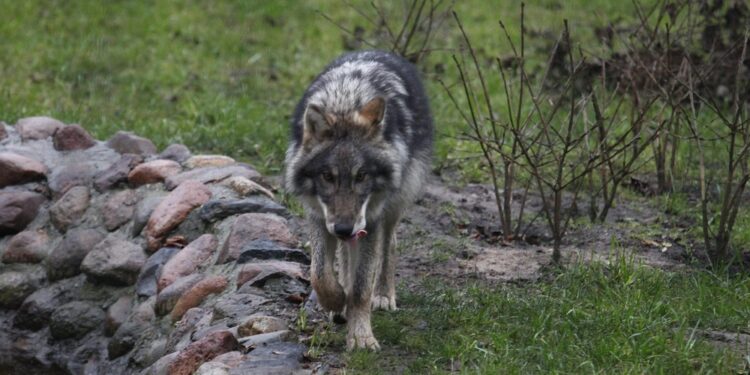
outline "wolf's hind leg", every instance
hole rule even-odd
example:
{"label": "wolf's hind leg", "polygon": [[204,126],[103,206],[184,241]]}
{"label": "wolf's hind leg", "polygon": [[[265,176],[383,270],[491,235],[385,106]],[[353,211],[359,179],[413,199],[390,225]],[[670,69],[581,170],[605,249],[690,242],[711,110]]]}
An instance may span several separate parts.
{"label": "wolf's hind leg", "polygon": [[344,308],[346,300],[346,296],[344,290],[337,279],[334,269],[334,265],[337,246],[337,240],[327,232],[324,226],[317,225],[313,225],[312,237],[311,283],[317,295],[320,305],[324,308],[335,313],[340,313]]}
{"label": "wolf's hind leg", "polygon": [[395,271],[397,262],[396,245],[397,247],[396,230],[398,218],[388,218],[385,223],[382,255],[383,253],[382,265],[377,279],[372,301],[372,309],[378,309],[392,311],[397,309],[396,301],[395,282]]}

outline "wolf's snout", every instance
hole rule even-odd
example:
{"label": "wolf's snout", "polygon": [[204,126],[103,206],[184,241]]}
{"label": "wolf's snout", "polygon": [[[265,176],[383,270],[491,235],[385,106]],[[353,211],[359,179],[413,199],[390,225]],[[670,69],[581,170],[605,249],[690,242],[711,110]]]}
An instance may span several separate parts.
{"label": "wolf's snout", "polygon": [[334,231],[337,236],[344,238],[348,238],[352,236],[353,228],[354,230],[353,225],[347,224],[341,224],[339,223],[334,225]]}

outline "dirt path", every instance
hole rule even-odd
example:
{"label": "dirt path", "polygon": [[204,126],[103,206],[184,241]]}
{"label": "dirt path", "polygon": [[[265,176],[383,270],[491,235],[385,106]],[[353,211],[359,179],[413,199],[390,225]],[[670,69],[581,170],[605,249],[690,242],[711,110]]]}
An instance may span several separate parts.
{"label": "dirt path", "polygon": [[[535,280],[541,276],[540,270],[550,263],[552,252],[549,233],[544,226],[543,217],[537,215],[541,209],[541,199],[531,195],[526,206],[527,218],[537,218],[527,231],[525,240],[503,243],[497,237],[500,233],[499,220],[491,188],[487,185],[467,185],[463,187],[452,187],[434,178],[428,185],[422,198],[408,211],[398,231],[400,255],[397,278],[408,286],[427,276],[437,276],[455,280],[468,279],[507,282],[521,282]],[[590,225],[587,218],[580,217],[579,224],[572,227],[564,242],[563,255],[568,262],[593,259],[607,261],[614,250],[625,249],[639,261],[651,266],[670,269],[683,266],[684,250],[679,238],[663,238],[648,226],[657,226],[663,216],[651,201],[635,198],[619,204],[611,212],[607,224]]]}

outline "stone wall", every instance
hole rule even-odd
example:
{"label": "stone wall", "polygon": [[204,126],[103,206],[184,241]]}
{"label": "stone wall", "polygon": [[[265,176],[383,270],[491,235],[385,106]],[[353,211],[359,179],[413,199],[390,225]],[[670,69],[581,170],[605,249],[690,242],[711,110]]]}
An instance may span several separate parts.
{"label": "stone wall", "polygon": [[46,117],[21,118],[13,127],[0,122],[0,338],[0,373],[145,374],[223,374],[310,373],[301,363],[305,347],[297,342],[290,328],[309,290],[308,269],[309,259],[289,227],[287,210],[277,202],[260,174],[253,167],[220,155],[193,155],[184,145],[174,144],[159,152],[150,140],[122,131],[105,142],[94,140],[83,127]]}

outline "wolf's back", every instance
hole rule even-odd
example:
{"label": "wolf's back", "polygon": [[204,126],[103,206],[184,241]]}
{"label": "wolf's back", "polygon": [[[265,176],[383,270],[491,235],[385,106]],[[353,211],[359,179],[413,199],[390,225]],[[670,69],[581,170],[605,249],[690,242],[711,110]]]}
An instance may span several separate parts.
{"label": "wolf's back", "polygon": [[303,131],[303,116],[308,103],[313,102],[333,111],[351,112],[376,96],[386,97],[385,127],[383,135],[387,142],[404,144],[409,158],[416,158],[426,161],[430,159],[433,134],[433,128],[429,105],[417,70],[411,63],[396,55],[382,51],[361,51],[344,54],[328,65],[309,87],[296,107],[292,121],[292,148],[297,148],[302,141]]}

